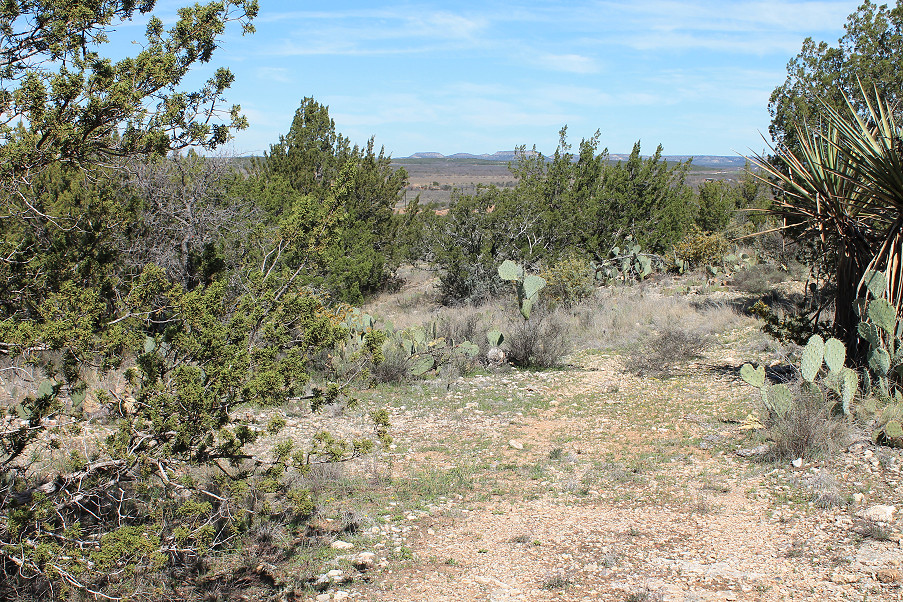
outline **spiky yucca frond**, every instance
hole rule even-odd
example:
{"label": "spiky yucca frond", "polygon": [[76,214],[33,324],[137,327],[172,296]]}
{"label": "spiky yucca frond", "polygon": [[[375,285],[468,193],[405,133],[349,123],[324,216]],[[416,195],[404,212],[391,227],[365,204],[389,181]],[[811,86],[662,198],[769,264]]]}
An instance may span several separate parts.
{"label": "spiky yucca frond", "polygon": [[783,229],[797,239],[813,241],[836,254],[835,330],[855,345],[857,319],[852,309],[865,271],[871,269],[886,272],[890,286],[885,294],[900,314],[903,306],[903,163],[903,134],[895,121],[893,108],[876,94],[873,102],[863,90],[867,110],[863,116],[857,113],[850,100],[844,114],[823,103],[823,122],[820,128],[798,127],[800,151],[796,154],[786,149],[771,149],[786,164],[786,172],[759,156],[751,160],[781,187],[772,211],[783,219]]}

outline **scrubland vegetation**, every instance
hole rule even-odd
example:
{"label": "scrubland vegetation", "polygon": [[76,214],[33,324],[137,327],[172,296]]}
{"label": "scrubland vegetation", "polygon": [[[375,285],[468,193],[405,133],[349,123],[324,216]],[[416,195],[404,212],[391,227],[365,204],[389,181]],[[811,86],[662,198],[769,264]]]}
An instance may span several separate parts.
{"label": "scrubland vegetation", "polygon": [[[689,164],[663,162],[661,146],[645,157],[638,142],[626,161],[610,161],[598,132],[572,149],[564,128],[552,157],[525,151],[509,166],[516,185],[455,192],[447,215],[416,199],[397,212],[407,181],[373,140],[356,145],[338,133],[325,105],[304,98],[289,129],[262,158],[237,158],[215,154],[232,129],[247,126],[238,109],[219,111],[232,75],[222,69],[196,93],[175,92],[191,67],[209,61],[226,26],[251,31],[257,3],[235,0],[185,9],[171,30],[154,18],[147,29],[147,46],[135,59],[105,60],[96,44],[108,26],[153,6],[112,1],[84,11],[15,2],[0,10],[4,32],[34,21],[34,28],[4,39],[0,179],[3,206],[0,246],[0,387],[4,413],[0,439],[0,599],[223,599],[249,585],[262,600],[304,596],[313,578],[286,583],[245,550],[252,546],[273,563],[308,563],[313,574],[325,530],[317,525],[339,499],[353,499],[360,489],[342,482],[340,465],[392,446],[392,421],[379,396],[405,386],[451,387],[461,376],[566,368],[572,353],[617,352],[635,377],[666,380],[687,370],[750,311],[790,350],[783,384],[772,367],[745,365],[735,375],[760,390],[762,415],[747,420],[776,459],[826,454],[843,445],[851,428],[868,428],[879,445],[903,444],[900,212],[903,205],[903,144],[894,106],[881,88],[841,89],[856,102],[816,105],[819,123],[790,120],[791,104],[778,104],[774,156],[756,158],[735,184],[711,180],[694,189],[685,182]],[[343,432],[319,429],[304,440],[284,435],[287,415],[311,412],[357,413],[357,428]],[[332,534],[356,531],[362,521],[352,513]],[[548,579],[548,590],[568,587],[563,577]],[[382,477],[400,491],[413,484]],[[703,299],[730,290],[722,302]]]}

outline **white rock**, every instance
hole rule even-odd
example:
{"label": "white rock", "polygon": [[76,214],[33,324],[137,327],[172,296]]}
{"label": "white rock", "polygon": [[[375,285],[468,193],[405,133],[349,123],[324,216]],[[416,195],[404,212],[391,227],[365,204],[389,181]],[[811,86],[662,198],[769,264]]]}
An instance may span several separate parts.
{"label": "white rock", "polygon": [[332,549],[341,550],[348,550],[353,548],[354,544],[340,540],[336,540],[331,543],[330,546]]}
{"label": "white rock", "polygon": [[501,348],[493,347],[487,351],[486,357],[489,362],[495,364],[503,364],[506,360],[506,354]]}
{"label": "white rock", "polygon": [[330,594],[326,593],[327,594],[320,594],[315,597],[316,602],[329,602],[330,598]]}
{"label": "white rock", "polygon": [[339,569],[334,569],[332,570],[331,570],[326,573],[327,577],[332,578],[338,577],[343,575],[343,571]]}
{"label": "white rock", "polygon": [[884,522],[888,523],[893,520],[893,516],[896,510],[895,506],[887,505],[874,505],[857,513],[860,518],[877,522]]}
{"label": "white rock", "polygon": [[508,442],[509,446],[517,450],[521,450],[525,449],[523,444],[520,440],[516,439],[513,439]]}
{"label": "white rock", "polygon": [[336,591],[333,597],[334,602],[335,601],[346,600],[350,598],[350,597],[349,593],[343,590],[339,590],[337,591]]}
{"label": "white rock", "polygon": [[376,554],[372,552],[361,552],[352,559],[352,563],[359,571],[365,571],[371,569],[375,566]]}
{"label": "white rock", "polygon": [[798,468],[802,467],[803,463],[803,459],[802,458],[798,458],[794,460],[791,463],[793,467]]}

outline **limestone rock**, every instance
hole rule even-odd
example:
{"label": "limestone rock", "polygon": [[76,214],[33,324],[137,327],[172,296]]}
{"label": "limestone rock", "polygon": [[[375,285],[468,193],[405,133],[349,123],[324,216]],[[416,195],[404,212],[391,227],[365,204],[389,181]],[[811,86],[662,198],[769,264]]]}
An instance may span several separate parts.
{"label": "limestone rock", "polygon": [[893,520],[893,516],[896,510],[895,506],[885,505],[874,505],[857,513],[857,516],[866,520],[888,523]]}
{"label": "limestone rock", "polygon": [[359,570],[363,572],[374,568],[376,559],[376,554],[372,552],[361,552],[354,557],[352,561],[352,565]]}
{"label": "limestone rock", "polygon": [[508,442],[509,446],[514,449],[518,450],[522,450],[524,449],[524,445],[523,444],[520,440],[516,439],[513,439]]}
{"label": "limestone rock", "polygon": [[851,584],[860,581],[861,577],[857,575],[837,572],[834,572],[830,577],[831,582],[838,584]]}
{"label": "limestone rock", "polygon": [[331,548],[337,550],[348,550],[353,548],[354,544],[340,540],[334,540],[330,545]]}
{"label": "limestone rock", "polygon": [[876,572],[876,579],[882,583],[897,583],[903,581],[903,573],[898,569],[882,569]]}

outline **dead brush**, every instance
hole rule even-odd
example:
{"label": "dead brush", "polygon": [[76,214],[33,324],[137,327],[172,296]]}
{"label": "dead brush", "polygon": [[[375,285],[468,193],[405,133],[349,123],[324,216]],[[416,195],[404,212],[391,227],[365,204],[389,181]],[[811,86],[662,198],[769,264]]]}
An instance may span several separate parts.
{"label": "dead brush", "polygon": [[817,395],[802,388],[796,390],[789,408],[784,413],[770,412],[766,420],[766,434],[773,442],[768,454],[772,460],[791,460],[802,457],[827,457],[849,444],[852,438],[852,428],[848,421],[833,415],[830,405]]}
{"label": "dead brush", "polygon": [[626,368],[632,373],[640,377],[649,376],[660,378],[672,376],[681,367],[693,361],[701,359],[704,353],[711,345],[710,337],[706,334],[697,330],[686,330],[678,328],[668,327],[652,336],[642,345],[630,352],[625,362]]}

